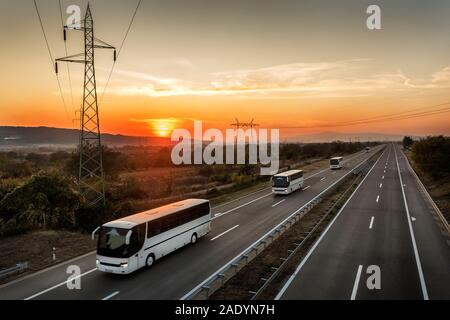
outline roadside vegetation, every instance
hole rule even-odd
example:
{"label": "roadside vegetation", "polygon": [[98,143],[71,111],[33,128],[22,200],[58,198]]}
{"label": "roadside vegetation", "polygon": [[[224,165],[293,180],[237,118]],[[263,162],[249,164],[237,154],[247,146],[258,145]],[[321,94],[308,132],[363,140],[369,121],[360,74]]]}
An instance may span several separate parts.
{"label": "roadside vegetation", "polygon": [[[170,157],[171,150],[167,147],[148,148],[134,147],[104,148],[104,168],[106,180],[107,204],[105,208],[83,209],[77,207],[80,200],[76,186],[78,156],[76,152],[41,150],[30,152],[0,152],[0,236],[9,236],[36,230],[61,230],[90,232],[97,226],[105,221],[144,210],[187,197],[205,197],[210,199],[241,190],[262,182],[267,183],[270,178],[259,175],[260,169],[257,165],[234,165],[190,166],[176,167],[171,164]],[[284,170],[307,164],[312,160],[327,159],[332,156],[349,154],[363,149],[367,144],[335,142],[319,144],[284,144],[280,146],[281,164]]]}
{"label": "roadside vegetation", "polygon": [[410,149],[406,152],[414,169],[420,177],[438,206],[449,223],[450,223],[450,137],[437,136],[421,139],[417,141],[411,141],[407,138],[407,148],[404,141],[404,145],[405,149]]}

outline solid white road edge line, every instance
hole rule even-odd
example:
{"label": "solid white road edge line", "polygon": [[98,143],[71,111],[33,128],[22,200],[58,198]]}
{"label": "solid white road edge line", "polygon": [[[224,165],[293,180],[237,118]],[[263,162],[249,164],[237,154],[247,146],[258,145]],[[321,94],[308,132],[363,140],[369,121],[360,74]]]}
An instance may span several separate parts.
{"label": "solid white road edge line", "polygon": [[[257,240],[251,245],[245,249],[239,254],[228,262],[223,266],[216,271],[211,274],[203,281],[196,286],[180,298],[180,300],[185,300],[194,292],[203,286],[203,284],[207,282],[211,279],[219,272],[225,267],[240,256],[250,248],[257,244],[259,241],[268,235],[274,230],[283,224],[285,221],[299,212],[310,203],[311,203],[312,199],[311,200],[303,206],[298,209],[291,214],[283,221],[270,230],[264,235],[259,239]],[[328,187],[330,187],[336,184],[342,179],[346,177],[347,175],[351,173],[350,171],[349,173],[345,175],[336,181],[331,185]],[[369,159],[365,159],[359,163],[355,168],[359,167],[360,166]],[[385,151],[384,151],[382,155],[379,157],[381,158]]]}
{"label": "solid white road edge line", "polygon": [[405,160],[408,166],[409,171],[412,173],[426,197],[430,202],[435,211],[438,215],[447,231],[450,235],[450,226],[449,224],[443,215],[441,211],[432,198],[428,192],[426,188],[412,167],[410,163],[408,158],[404,155]]}
{"label": "solid white road edge line", "polygon": [[396,150],[394,149],[397,167],[403,198],[410,232],[415,258],[418,271],[424,300],[429,300],[429,298],[424,277],[421,264],[413,229],[409,209],[406,198],[406,194],[405,194],[403,181],[401,175],[399,164],[397,156]]}
{"label": "solid white road edge line", "polygon": [[[95,254],[95,250],[82,256],[74,258],[70,260],[57,265],[47,269],[42,270],[38,272],[17,280],[11,282],[1,286],[1,287],[5,287],[12,284],[16,283],[29,278],[43,273],[51,270],[60,266],[79,259],[92,254]],[[39,296],[55,289],[67,283],[69,281],[66,281],[53,286],[52,286],[29,297],[23,300],[31,300]],[[89,274],[98,269],[94,268],[86,272],[75,278],[70,279],[72,280],[77,279]],[[327,168],[316,173],[304,179],[306,180],[322,173],[331,169]],[[252,193],[239,198],[240,199],[255,193],[263,191],[265,189],[261,189]],[[232,202],[238,200],[238,199],[216,206],[219,207]],[[224,214],[217,214],[212,220],[219,217]],[[362,155],[358,153],[352,158],[352,159]],[[239,207],[232,210],[232,211],[236,210],[242,206]],[[261,198],[271,195],[271,193],[267,195]],[[259,198],[251,202],[259,200]],[[248,205],[248,203],[244,205]]]}
{"label": "solid white road edge line", "polygon": [[221,237],[235,229],[239,227],[239,225],[237,225],[227,230],[215,237],[210,240],[211,241],[213,241]]}
{"label": "solid white road edge line", "polygon": [[290,285],[296,276],[301,270],[315,250],[331,228],[335,222],[339,217],[347,205],[371,173],[379,161],[382,157],[384,155],[385,151],[383,153],[372,167],[368,173],[347,200],[334,218],[327,227],[319,238],[314,244],[307,254],[303,259],[297,268],[294,273],[288,280],[282,288],[275,298],[275,300],[280,300],[281,297]]}
{"label": "solid white road edge line", "polygon": [[[29,297],[24,299],[25,300],[31,300],[37,297],[55,289],[68,283],[69,281],[70,280],[65,280],[67,281],[60,283],[42,291],[35,294]],[[91,273],[97,270],[97,268],[94,268],[76,277],[74,277],[70,279],[72,281],[82,277]]]}
{"label": "solid white road edge line", "polygon": [[363,266],[361,265],[359,265],[356,276],[352,292],[350,300],[355,300],[356,298],[356,296],[359,285],[361,275]]}
{"label": "solid white road edge line", "polygon": [[41,270],[36,272],[17,279],[6,283],[2,285],[0,285],[0,289],[2,289],[15,284],[42,274],[46,272],[48,272],[65,265],[70,265],[75,261],[80,260],[87,257],[91,255],[96,255],[96,250],[89,252],[80,256],[72,258],[72,259],[65,261],[62,262],[47,268]]}
{"label": "solid white road edge line", "polygon": [[[214,220],[223,216],[227,214],[235,211],[239,209],[255,202],[271,195],[272,193],[273,192],[270,193],[265,195],[261,197],[248,202],[242,205],[238,206],[223,213],[216,213],[213,218],[212,220]],[[264,188],[249,194],[243,196],[237,199],[233,200],[230,201],[223,204],[220,204],[215,207],[211,209],[215,209],[242,199],[244,198],[265,190],[270,188],[272,187],[267,187],[269,188]],[[327,168],[313,174],[312,175],[305,178],[305,181],[318,175],[322,173],[330,170],[330,168]],[[361,156],[365,155],[360,152],[358,152],[352,157],[345,161],[343,162],[346,163],[351,160]],[[335,172],[332,173],[335,174]]]}

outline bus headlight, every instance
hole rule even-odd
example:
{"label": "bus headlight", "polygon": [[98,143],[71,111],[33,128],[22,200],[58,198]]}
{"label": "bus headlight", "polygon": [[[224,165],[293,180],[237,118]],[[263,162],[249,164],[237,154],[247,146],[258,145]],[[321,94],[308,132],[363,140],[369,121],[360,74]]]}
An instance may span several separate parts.
{"label": "bus headlight", "polygon": [[122,263],[119,265],[123,268],[127,268],[128,267],[128,263]]}

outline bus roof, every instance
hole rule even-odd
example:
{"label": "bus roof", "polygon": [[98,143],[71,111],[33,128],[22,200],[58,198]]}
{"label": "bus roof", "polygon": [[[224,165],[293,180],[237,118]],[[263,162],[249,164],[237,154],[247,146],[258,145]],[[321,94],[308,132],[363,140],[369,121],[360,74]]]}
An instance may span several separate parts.
{"label": "bus roof", "polygon": [[342,157],[333,157],[335,158],[331,158],[331,160],[341,160],[344,158]]}
{"label": "bus roof", "polygon": [[130,229],[137,225],[151,221],[174,213],[184,209],[205,203],[209,202],[208,200],[198,199],[185,199],[187,200],[180,201],[146,211],[132,215],[119,219],[109,222],[103,225],[105,227],[114,227],[119,228]]}
{"label": "bus roof", "polygon": [[276,177],[286,177],[291,176],[298,173],[303,172],[303,170],[291,170],[289,171],[275,175],[273,176]]}

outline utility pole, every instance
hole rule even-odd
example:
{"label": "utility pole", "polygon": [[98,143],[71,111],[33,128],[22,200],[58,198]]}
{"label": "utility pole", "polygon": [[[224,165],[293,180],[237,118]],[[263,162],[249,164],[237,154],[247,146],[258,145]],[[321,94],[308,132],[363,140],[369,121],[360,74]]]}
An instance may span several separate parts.
{"label": "utility pole", "polygon": [[55,63],[55,70],[58,74],[58,62],[77,63],[85,64],[83,102],[80,114],[79,165],[78,188],[84,202],[84,207],[93,207],[99,205],[105,205],[105,193],[102,150],[100,125],[96,86],[95,69],[95,49],[110,49],[114,50],[114,61],[116,61],[116,48],[94,37],[94,24],[89,2],[88,4],[85,19],[81,21],[82,28],[68,26],[64,26],[64,41],[67,41],[67,30],[75,30],[84,32],[84,39],[85,49],[83,53],[57,59]]}

